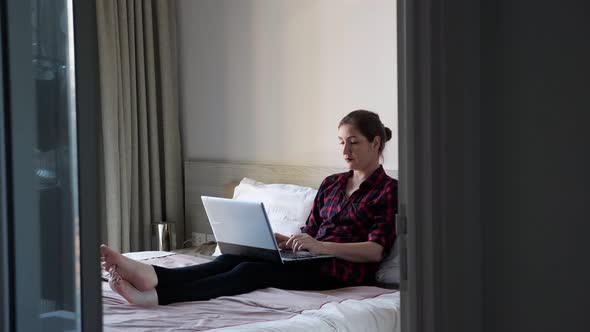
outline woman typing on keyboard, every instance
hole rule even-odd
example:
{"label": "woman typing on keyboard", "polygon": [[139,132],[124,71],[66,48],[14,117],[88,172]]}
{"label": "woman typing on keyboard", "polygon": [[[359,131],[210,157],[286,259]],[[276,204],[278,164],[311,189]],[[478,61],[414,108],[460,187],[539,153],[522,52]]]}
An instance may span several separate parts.
{"label": "woman typing on keyboard", "polygon": [[216,297],[234,295],[268,287],[298,290],[322,290],[373,283],[376,270],[385,253],[389,252],[395,239],[394,215],[397,211],[397,181],[386,174],[380,162],[385,143],[391,138],[391,130],[383,125],[377,114],[362,109],[350,113],[341,120],[337,131],[343,157],[350,171],[329,176],[321,183],[310,214],[300,234],[290,236],[275,234],[279,248],[295,251],[308,251],[315,254],[328,254],[334,258],[301,261],[288,264],[278,264],[235,255],[222,255],[208,263],[192,266],[171,269],[145,264],[126,257],[106,246],[100,246],[105,269],[111,275],[110,287],[131,303],[144,306],[161,305],[177,302],[207,300]]}

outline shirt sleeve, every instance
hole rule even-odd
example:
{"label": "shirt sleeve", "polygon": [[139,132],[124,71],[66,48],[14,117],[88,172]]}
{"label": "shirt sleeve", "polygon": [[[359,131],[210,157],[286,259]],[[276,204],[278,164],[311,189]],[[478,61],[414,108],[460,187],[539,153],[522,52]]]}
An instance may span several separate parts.
{"label": "shirt sleeve", "polygon": [[368,240],[382,245],[385,253],[389,252],[396,238],[395,220],[395,214],[397,213],[398,195],[397,182],[393,182],[378,199],[375,205],[374,217],[374,222],[369,231]]}
{"label": "shirt sleeve", "polygon": [[323,193],[327,182],[327,178],[322,181],[322,182],[314,199],[311,211],[306,222],[305,226],[301,227],[301,232],[306,233],[313,237],[315,237],[318,231],[322,221],[320,214],[320,210],[323,204]]}

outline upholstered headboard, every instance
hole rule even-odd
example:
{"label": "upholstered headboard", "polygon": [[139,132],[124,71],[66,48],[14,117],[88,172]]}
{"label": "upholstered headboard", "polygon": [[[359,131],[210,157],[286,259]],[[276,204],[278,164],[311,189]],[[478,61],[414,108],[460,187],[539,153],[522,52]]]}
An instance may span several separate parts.
{"label": "upholstered headboard", "polygon": [[[343,168],[265,164],[241,162],[206,161],[188,161],[184,163],[185,179],[185,218],[187,239],[194,232],[212,234],[210,226],[201,201],[200,195],[224,197],[232,197],[234,187],[245,177],[251,178],[264,183],[285,183],[311,187],[317,189],[325,177],[332,174],[347,171]],[[385,170],[391,177],[398,178],[397,171]]]}

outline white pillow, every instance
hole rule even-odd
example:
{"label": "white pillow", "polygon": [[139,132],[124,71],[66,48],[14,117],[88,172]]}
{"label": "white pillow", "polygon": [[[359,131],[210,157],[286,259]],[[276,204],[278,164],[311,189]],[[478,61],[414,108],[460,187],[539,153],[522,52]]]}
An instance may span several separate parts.
{"label": "white pillow", "polygon": [[377,272],[376,273],[376,281],[380,283],[392,284],[393,283],[400,284],[400,262],[398,245],[399,241],[395,240],[394,244],[388,257],[385,258],[380,264]]}
{"label": "white pillow", "polygon": [[[300,233],[300,228],[304,226],[307,219],[311,211],[314,199],[317,193],[316,189],[290,184],[265,184],[249,178],[243,178],[239,185],[235,188],[233,199],[247,201],[263,202],[273,232],[280,233],[287,236]],[[215,249],[214,257],[220,254],[219,248]]]}

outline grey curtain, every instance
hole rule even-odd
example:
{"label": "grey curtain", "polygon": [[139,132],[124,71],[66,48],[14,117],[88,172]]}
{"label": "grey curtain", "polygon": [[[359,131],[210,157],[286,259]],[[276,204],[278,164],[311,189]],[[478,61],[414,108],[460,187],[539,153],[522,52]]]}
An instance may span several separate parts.
{"label": "grey curtain", "polygon": [[175,222],[178,242],[182,243],[184,223],[181,150],[178,108],[176,40],[176,3],[172,0],[96,0],[98,26],[102,123],[103,205],[103,240],[115,248],[126,252],[151,249],[151,223],[160,221]]}

